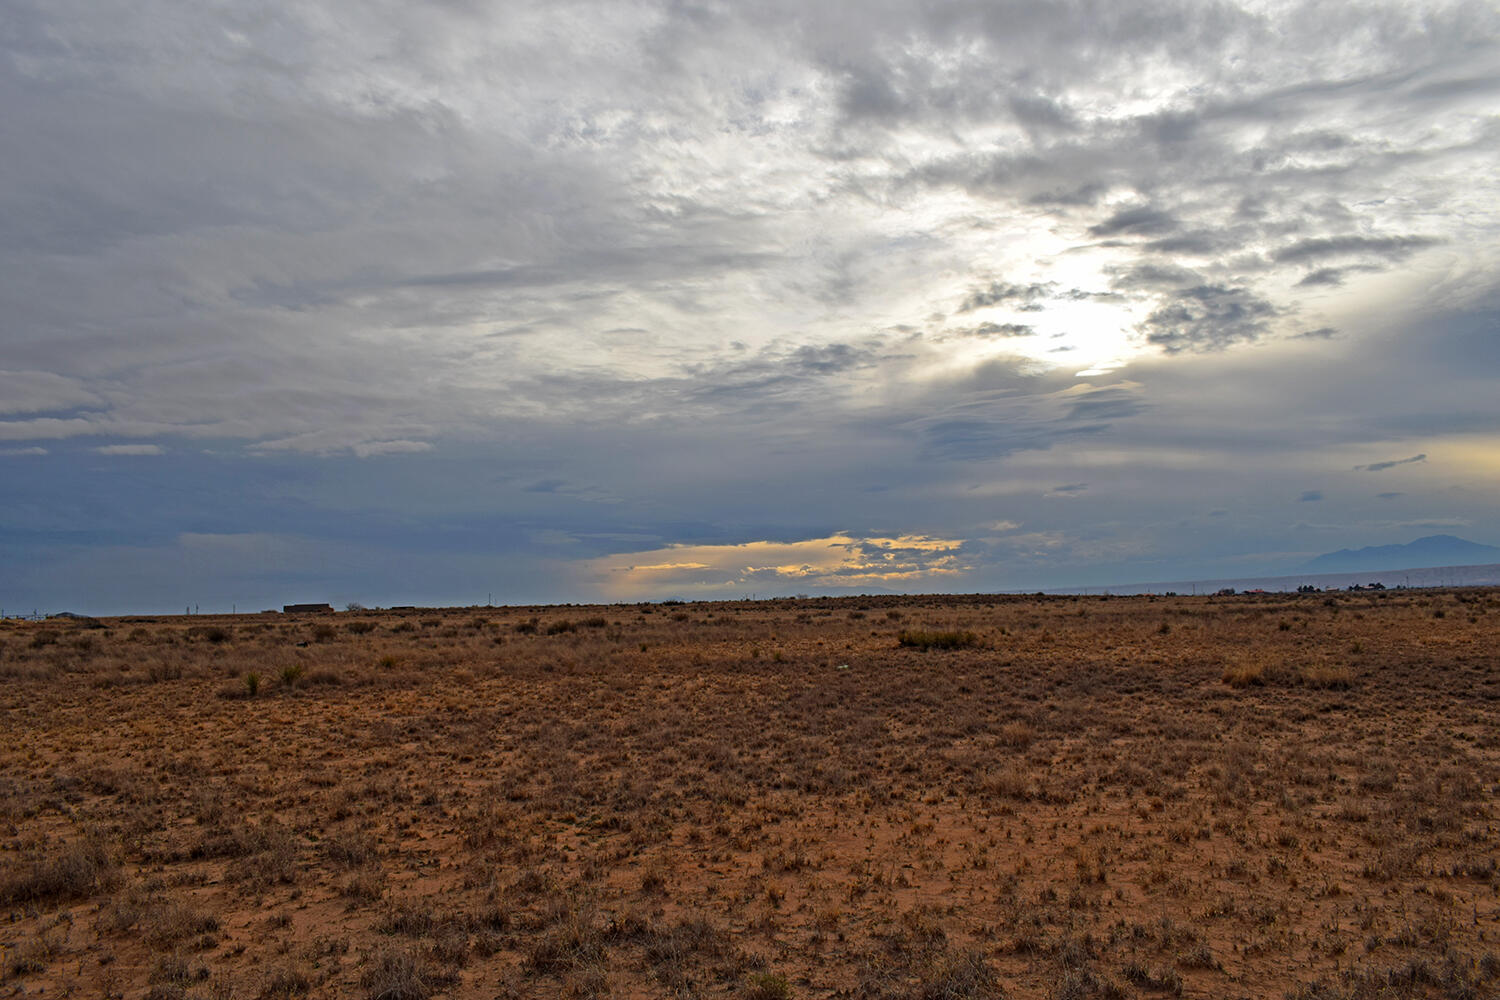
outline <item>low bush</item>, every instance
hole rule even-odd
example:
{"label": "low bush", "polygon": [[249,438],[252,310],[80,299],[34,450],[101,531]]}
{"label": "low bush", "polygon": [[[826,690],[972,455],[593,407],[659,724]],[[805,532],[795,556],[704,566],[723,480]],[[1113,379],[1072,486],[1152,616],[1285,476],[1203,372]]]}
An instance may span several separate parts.
{"label": "low bush", "polygon": [[898,636],[898,643],[901,647],[923,649],[954,649],[979,646],[979,638],[975,633],[968,631],[903,630]]}
{"label": "low bush", "polygon": [[85,898],[110,888],[115,882],[118,869],[104,844],[97,839],[86,838],[61,847],[32,850],[16,864],[0,873],[0,905]]}

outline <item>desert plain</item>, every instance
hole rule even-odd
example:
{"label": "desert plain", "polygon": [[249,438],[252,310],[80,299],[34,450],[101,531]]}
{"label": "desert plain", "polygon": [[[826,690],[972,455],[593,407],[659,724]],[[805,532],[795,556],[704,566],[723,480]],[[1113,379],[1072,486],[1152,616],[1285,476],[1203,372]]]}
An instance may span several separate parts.
{"label": "desert plain", "polygon": [[1479,589],[1208,597],[943,596],[62,620],[0,622],[0,996],[151,998],[716,997],[744,998],[1493,997],[1500,993],[1500,593]]}

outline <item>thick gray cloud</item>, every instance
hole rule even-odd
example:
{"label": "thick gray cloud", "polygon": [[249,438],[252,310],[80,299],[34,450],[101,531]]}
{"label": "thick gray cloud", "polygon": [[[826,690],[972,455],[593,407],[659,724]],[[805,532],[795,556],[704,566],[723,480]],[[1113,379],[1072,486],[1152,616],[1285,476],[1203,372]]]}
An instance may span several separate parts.
{"label": "thick gray cloud", "polygon": [[1303,263],[1320,261],[1331,258],[1358,256],[1375,256],[1394,261],[1402,260],[1419,250],[1439,242],[1428,237],[1412,236],[1388,237],[1337,236],[1324,238],[1305,239],[1273,251],[1272,259],[1279,263]]}
{"label": "thick gray cloud", "polygon": [[[303,4],[273,12],[248,4],[16,0],[0,33],[0,309],[0,446],[9,476],[0,555],[40,592],[99,546],[126,580],[131,560],[202,570],[214,545],[324,561],[296,572],[336,582],[338,565],[377,567],[388,550],[480,553],[482,535],[552,597],[589,579],[569,567],[627,550],[832,537],[961,539],[966,584],[998,586],[1271,553],[1388,542],[1392,525],[1447,518],[1498,531],[1478,499],[1493,482],[1497,310],[1500,17],[1492,4],[1104,2],[767,3]],[[1343,536],[1289,513],[1307,482],[1327,483],[1322,510],[1349,503]],[[1358,467],[1400,480],[1367,512],[1330,478]],[[402,469],[425,469],[427,491],[408,489]],[[102,494],[136,507],[108,520]],[[1229,510],[1200,534],[1201,510]],[[1420,468],[1381,464],[1422,453]]]}

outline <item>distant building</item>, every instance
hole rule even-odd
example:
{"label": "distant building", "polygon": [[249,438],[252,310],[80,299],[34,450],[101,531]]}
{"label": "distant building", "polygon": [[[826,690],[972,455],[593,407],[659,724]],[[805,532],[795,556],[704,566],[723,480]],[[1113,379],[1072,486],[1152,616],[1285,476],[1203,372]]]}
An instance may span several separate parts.
{"label": "distant building", "polygon": [[332,613],[334,610],[330,604],[324,603],[313,603],[309,604],[298,604],[284,605],[283,612],[288,614],[301,613]]}

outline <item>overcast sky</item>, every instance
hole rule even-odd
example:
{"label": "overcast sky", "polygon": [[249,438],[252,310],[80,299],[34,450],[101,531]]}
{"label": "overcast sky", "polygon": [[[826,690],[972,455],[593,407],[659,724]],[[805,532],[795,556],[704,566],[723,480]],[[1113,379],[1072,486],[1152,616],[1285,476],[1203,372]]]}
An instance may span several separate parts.
{"label": "overcast sky", "polygon": [[924,2],[321,2],[7,0],[0,41],[0,607],[114,612],[271,607],[285,602],[484,603],[882,591],[973,591],[1279,573],[1319,553],[1442,532],[1500,545],[1500,11],[1491,3]]}

